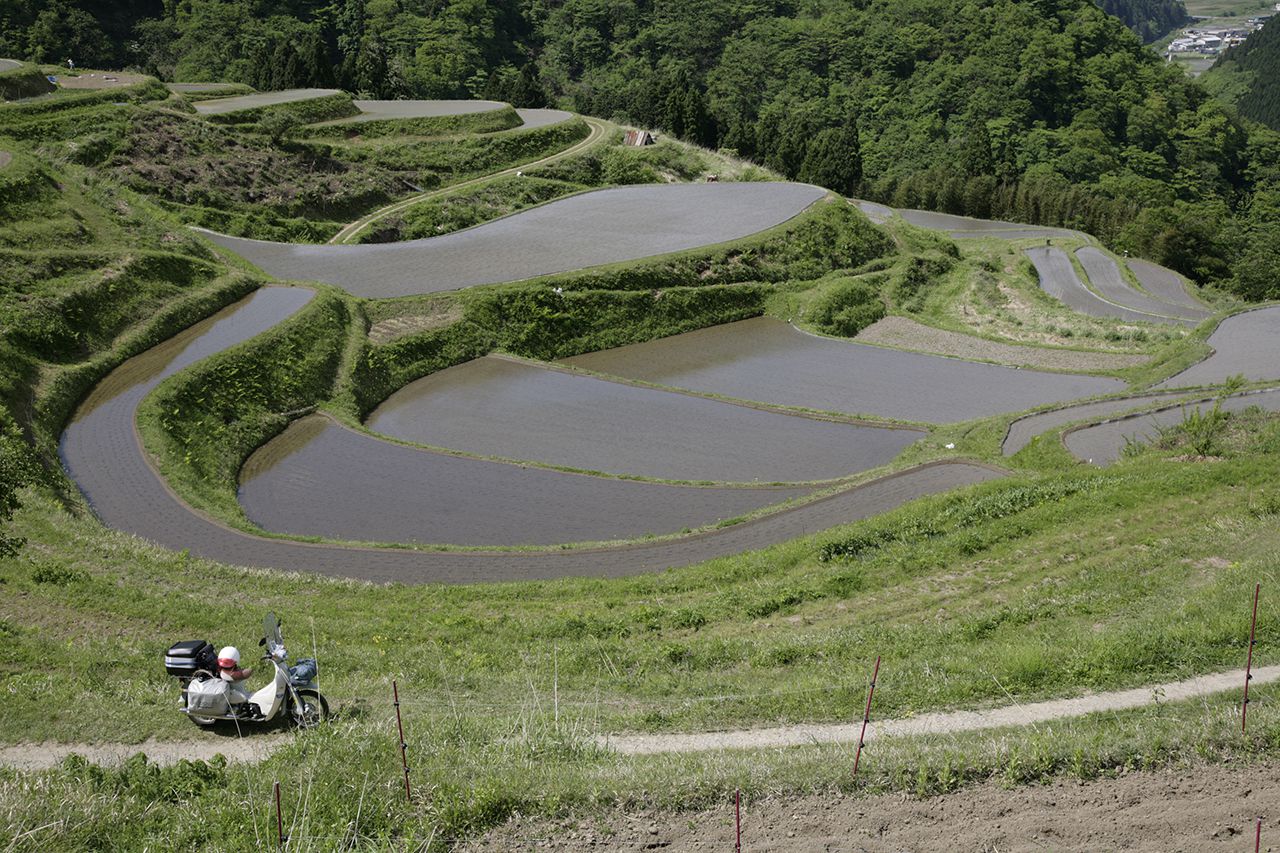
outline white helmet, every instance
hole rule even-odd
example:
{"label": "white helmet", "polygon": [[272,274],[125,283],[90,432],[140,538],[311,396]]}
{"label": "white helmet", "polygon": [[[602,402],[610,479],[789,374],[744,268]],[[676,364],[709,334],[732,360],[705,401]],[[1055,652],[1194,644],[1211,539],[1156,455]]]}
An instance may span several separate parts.
{"label": "white helmet", "polygon": [[239,650],[233,646],[222,647],[218,654],[218,662],[219,666],[225,669],[232,669],[239,665],[241,657]]}

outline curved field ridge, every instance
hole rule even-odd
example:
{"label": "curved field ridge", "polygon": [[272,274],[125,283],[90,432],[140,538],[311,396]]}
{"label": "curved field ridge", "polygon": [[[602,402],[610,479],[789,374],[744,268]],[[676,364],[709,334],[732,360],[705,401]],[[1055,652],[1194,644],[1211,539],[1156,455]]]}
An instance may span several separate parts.
{"label": "curved field ridge", "polygon": [[870,415],[919,422],[953,422],[1121,391],[1125,384],[1115,379],[1033,371],[897,350],[810,335],[774,318],[758,318],[567,359],[565,363],[600,373],[743,400],[826,411]]}
{"label": "curved field ridge", "polygon": [[375,298],[405,296],[522,279],[691,249],[741,238],[786,222],[826,195],[822,188],[794,183],[715,183],[633,186],[595,191],[563,199],[467,230],[443,236],[391,244],[349,245],[307,245],[263,242],[206,232],[214,242],[239,254],[273,276],[284,279],[318,281],[340,286],[357,295]]}
{"label": "curved field ridge", "polygon": [[1080,421],[1114,416],[1145,407],[1169,402],[1178,398],[1179,392],[1169,392],[1127,397],[1069,406],[1020,418],[1011,424],[1002,445],[1003,456],[1012,456],[1029,444],[1036,437],[1054,428]]}
{"label": "curved field ridge", "polygon": [[884,465],[923,434],[917,431],[818,420],[597,378],[498,357],[486,357],[453,367],[411,383],[384,402],[366,421],[370,429],[402,440],[483,455],[535,461],[560,466],[661,479],[730,482],[798,482],[831,480]]}
{"label": "curved field ridge", "polygon": [[1048,247],[1036,247],[1026,250],[1026,254],[1036,268],[1042,290],[1073,310],[1096,317],[1111,318],[1132,322],[1169,323],[1170,319],[1123,307],[1107,301],[1090,291],[1080,279],[1067,254],[1060,249]]}
{"label": "curved field ridge", "polygon": [[809,493],[810,488],[708,488],[668,485],[598,477],[456,456],[395,444],[343,427],[320,415],[300,420],[250,458],[241,474],[240,501],[249,519],[263,529],[282,534],[373,542],[437,544],[498,547],[620,540],[704,527]]}
{"label": "curved field ridge", "polygon": [[[1205,412],[1213,406],[1212,400],[1162,408],[1153,412],[1139,414],[1070,431],[1063,436],[1069,451],[1078,458],[1098,466],[1110,465],[1119,459],[1128,441],[1148,442],[1157,436],[1160,429],[1175,426],[1193,411]],[[1251,392],[1230,397],[1222,402],[1222,410],[1232,412],[1239,412],[1255,406],[1274,412],[1280,410],[1280,388],[1258,392]]]}
{"label": "curved field ridge", "polygon": [[218,115],[245,110],[310,100],[337,94],[341,94],[340,90],[332,89],[296,89],[227,98],[198,103],[194,105],[197,112],[202,115]]}
{"label": "curved field ridge", "polygon": [[1084,247],[1077,250],[1076,255],[1094,288],[1104,299],[1131,309],[1156,316],[1155,321],[1169,323],[1179,322],[1192,327],[1209,316],[1209,311],[1202,309],[1196,309],[1160,300],[1134,289],[1124,278],[1119,267],[1111,257],[1096,247]]}
{"label": "curved field ridge", "polygon": [[122,365],[95,388],[61,438],[60,455],[66,469],[106,525],[170,548],[229,564],[302,571],[383,582],[437,582],[464,583],[583,576],[623,576],[690,564],[767,546],[891,510],[914,499],[1005,476],[1002,470],[979,464],[951,463],[923,466],[856,486],[791,510],[684,539],[607,549],[533,552],[430,552],[317,545],[259,537],[232,529],[193,511],[178,498],[150,465],[135,435],[134,420],[139,401],[164,378],[185,366],[255,336],[301,309],[314,294],[304,289],[270,287],[259,292]]}
{"label": "curved field ridge", "polygon": [[[1135,689],[1026,704],[1017,704],[989,710],[933,713],[900,720],[873,721],[867,726],[866,737],[902,737],[945,734],[994,728],[1033,725],[1037,723],[1101,712],[1111,712],[1191,699],[1237,689],[1245,681],[1245,670],[1237,670]],[[738,749],[762,749],[817,744],[857,743],[863,724],[856,723],[798,725],[774,728],[687,734],[615,735],[599,737],[600,744],[617,752],[629,755]],[[1280,680],[1280,666],[1253,668],[1253,683],[1260,684]]]}
{"label": "curved field ridge", "polygon": [[1179,274],[1172,270],[1147,261],[1136,259],[1129,259],[1127,263],[1131,271],[1146,290],[1162,301],[1209,314],[1204,304],[1189,292],[1187,283]]}
{"label": "curved field ridge", "polygon": [[1245,312],[1224,319],[1206,342],[1214,351],[1210,357],[1161,383],[1157,387],[1167,388],[1218,384],[1237,374],[1242,374],[1249,380],[1259,381],[1280,378],[1280,305]]}

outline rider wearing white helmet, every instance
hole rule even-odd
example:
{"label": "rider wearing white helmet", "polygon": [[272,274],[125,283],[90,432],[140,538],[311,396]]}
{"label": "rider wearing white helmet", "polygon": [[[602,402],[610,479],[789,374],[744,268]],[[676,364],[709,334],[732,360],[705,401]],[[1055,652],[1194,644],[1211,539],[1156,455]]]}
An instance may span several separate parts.
{"label": "rider wearing white helmet", "polygon": [[234,704],[240,704],[248,700],[248,694],[240,688],[240,685],[252,675],[253,669],[239,669],[241,657],[239,650],[233,646],[222,647],[218,654],[219,678],[230,683],[231,691],[230,701]]}

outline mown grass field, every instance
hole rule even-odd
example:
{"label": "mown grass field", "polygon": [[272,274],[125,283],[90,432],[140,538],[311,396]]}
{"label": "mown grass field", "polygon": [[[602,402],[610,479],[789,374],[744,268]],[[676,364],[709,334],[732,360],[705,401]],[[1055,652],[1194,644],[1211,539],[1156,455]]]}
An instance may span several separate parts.
{"label": "mown grass field", "polygon": [[[28,540],[18,555],[0,559],[0,742],[130,742],[235,736],[196,730],[177,709],[177,687],[160,666],[167,645],[196,637],[253,649],[264,610],[280,614],[292,652],[321,658],[320,682],[338,714],[332,724],[289,740],[263,765],[95,768],[76,760],[36,775],[0,769],[0,845],[17,849],[242,849],[272,839],[271,782],[281,781],[297,849],[441,849],[521,811],[552,814],[640,804],[675,810],[701,806],[739,785],[750,792],[903,790],[926,796],[995,774],[1014,784],[1063,773],[1089,777],[1126,768],[1275,756],[1280,726],[1271,688],[1257,691],[1249,738],[1237,737],[1231,697],[1016,730],[893,742],[871,748],[856,786],[848,780],[847,751],[821,747],[739,754],[621,758],[596,746],[596,735],[622,731],[672,732],[858,718],[874,656],[884,656],[875,715],[887,718],[1137,686],[1243,665],[1252,584],[1272,588],[1280,548],[1280,421],[1254,413],[1231,418],[1220,430],[1212,459],[1191,459],[1177,434],[1103,472],[1078,465],[1050,435],[1010,459],[1011,479],[917,502],[891,514],[754,552],[644,577],[478,586],[382,586],[214,565],[103,529],[56,467],[55,436],[77,399],[115,364],[242,295],[259,282],[183,227],[195,205],[146,187],[138,161],[118,153],[166,126],[210,158],[218,140],[233,139],[243,154],[195,177],[207,209],[230,220],[244,213],[232,166],[299,176],[306,162],[292,142],[273,143],[255,128],[202,128],[177,99],[124,107],[73,98],[23,115],[3,148],[18,155],[0,180],[12,219],[0,225],[0,269],[20,272],[1,299],[9,323],[0,353],[7,423],[26,432],[47,468],[6,530]],[[283,423],[279,411],[318,404],[352,421],[408,380],[493,348],[546,359],[769,311],[827,334],[850,335],[887,312],[997,339],[1153,355],[1153,365],[1119,374],[1135,384],[1166,375],[1201,354],[1206,331],[1136,330],[1072,316],[1041,294],[1014,243],[953,242],[898,225],[885,237],[841,205],[743,244],[456,295],[365,304],[327,290],[308,329],[288,328],[165,387],[186,415],[170,426],[203,466],[183,488],[230,517],[238,462]],[[567,161],[537,177],[557,191],[607,182],[610,167],[683,178],[734,165],[705,152],[667,150]],[[953,455],[996,461],[1010,415],[940,428],[905,453],[898,465]],[[420,211],[423,228],[500,214],[525,201],[504,182],[469,192],[453,213],[448,198]],[[417,800],[403,803],[389,693],[392,679],[402,687]],[[343,160],[343,173],[421,162],[408,145]],[[1275,662],[1277,613],[1263,606],[1256,659]],[[254,420],[236,441],[194,422],[249,414]],[[282,200],[263,223],[289,228],[296,198]],[[367,328],[399,322],[405,334],[370,340]],[[292,387],[272,381],[305,363]],[[180,180],[166,164],[151,180]],[[159,447],[171,469],[182,454]]]}

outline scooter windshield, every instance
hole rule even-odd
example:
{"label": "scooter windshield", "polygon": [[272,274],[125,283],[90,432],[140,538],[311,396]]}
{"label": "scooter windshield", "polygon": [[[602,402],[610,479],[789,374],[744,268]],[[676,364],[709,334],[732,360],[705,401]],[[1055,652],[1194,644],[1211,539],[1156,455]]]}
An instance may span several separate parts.
{"label": "scooter windshield", "polygon": [[269,649],[272,650],[283,646],[283,642],[280,623],[273,613],[268,613],[264,619],[263,634]]}

